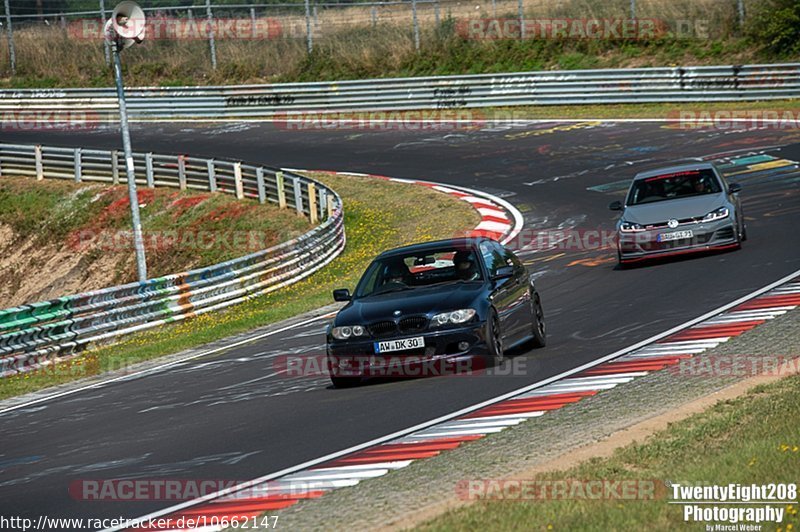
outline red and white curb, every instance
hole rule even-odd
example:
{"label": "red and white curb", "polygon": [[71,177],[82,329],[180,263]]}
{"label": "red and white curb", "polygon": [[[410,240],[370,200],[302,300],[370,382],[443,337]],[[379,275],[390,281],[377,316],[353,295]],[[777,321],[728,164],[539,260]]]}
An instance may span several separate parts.
{"label": "red and white curb", "polygon": [[508,202],[496,196],[483,192],[459,186],[442,184],[428,181],[396,178],[379,175],[361,173],[318,170],[305,170],[284,168],[285,171],[300,172],[314,172],[345,176],[366,177],[401,183],[425,186],[446,194],[453,196],[462,201],[468,202],[481,215],[481,222],[465,236],[473,237],[484,236],[494,239],[504,244],[510,241],[519,234],[523,226],[523,217],[519,210]]}
{"label": "red and white curb", "polygon": [[[146,530],[180,530],[189,519],[204,518],[205,523],[250,519],[263,513],[287,508],[302,500],[317,498],[334,489],[355,485],[364,480],[382,476],[393,470],[405,467],[417,460],[434,457],[443,452],[514,426],[648,374],[700,354],[800,306],[800,270],[749,295],[655,337],[560,375],[404,431],[218,492],[138,519]],[[147,526],[150,519],[164,519],[167,526]],[[192,530],[221,530],[226,527],[213,525]]]}

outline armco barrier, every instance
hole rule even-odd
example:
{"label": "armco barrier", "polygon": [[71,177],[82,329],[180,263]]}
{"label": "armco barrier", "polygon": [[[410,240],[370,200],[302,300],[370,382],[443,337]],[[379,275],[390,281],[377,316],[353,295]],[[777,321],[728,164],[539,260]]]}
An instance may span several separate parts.
{"label": "armco barrier", "polygon": [[[731,101],[784,99],[800,97],[800,63],[779,64],[526,72],[438,77],[394,78],[347,81],[228,86],[156,88],[128,88],[127,92],[129,112],[134,119],[174,119],[187,118],[232,119],[252,117],[272,117],[292,119],[294,113],[466,108],[547,105]],[[115,92],[110,89],[16,89],[0,91],[0,111],[45,113],[84,111],[87,117],[99,121],[116,120],[117,104]]]}
{"label": "armco barrier", "polygon": [[[138,154],[134,155],[137,185],[150,187],[159,185],[224,192],[279,204],[321,223],[300,237],[243,257],[200,269],[12,308],[0,311],[0,377],[29,370],[57,356],[66,356],[81,350],[91,343],[108,341],[116,337],[228,307],[301,280],[326,265],[343,250],[345,243],[342,202],[336,192],[317,181],[289,172],[228,161],[202,159],[180,155]],[[114,183],[126,183],[119,152],[108,151],[0,144],[0,174]]]}

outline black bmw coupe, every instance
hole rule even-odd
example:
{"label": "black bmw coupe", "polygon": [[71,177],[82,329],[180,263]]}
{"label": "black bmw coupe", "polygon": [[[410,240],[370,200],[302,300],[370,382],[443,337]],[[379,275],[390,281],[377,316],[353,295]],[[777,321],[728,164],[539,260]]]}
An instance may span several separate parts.
{"label": "black bmw coupe", "polygon": [[535,347],[543,347],[546,341],[544,316],[540,299],[533,280],[515,254],[490,238],[464,238],[411,245],[382,253],[369,265],[352,295],[348,289],[334,290],[334,300],[349,302],[337,314],[327,331],[327,355],[330,374],[335,388],[357,385],[365,377],[380,375],[386,376],[421,375],[416,369],[427,366],[459,368],[454,362],[479,359],[492,364],[502,360],[505,350],[528,341]]}

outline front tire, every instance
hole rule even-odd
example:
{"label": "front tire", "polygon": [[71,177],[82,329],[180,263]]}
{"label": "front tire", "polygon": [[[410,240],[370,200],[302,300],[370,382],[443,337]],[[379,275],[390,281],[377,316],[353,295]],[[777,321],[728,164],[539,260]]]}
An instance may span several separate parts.
{"label": "front tire", "polygon": [[361,377],[344,377],[330,376],[331,381],[334,387],[338,389],[347,388],[351,388],[359,385],[361,381]]}
{"label": "front tire", "polygon": [[618,249],[617,254],[617,262],[618,260],[617,268],[621,270],[628,268],[628,264],[623,261],[621,252]]}
{"label": "front tire", "polygon": [[496,311],[492,310],[490,317],[487,323],[487,328],[486,341],[490,357],[491,357],[495,364],[500,364],[504,359],[504,350],[499,321]]}
{"label": "front tire", "polygon": [[546,346],[546,327],[543,309],[538,294],[533,297],[533,307],[532,311],[533,315],[532,330],[532,343],[533,347],[540,348]]}

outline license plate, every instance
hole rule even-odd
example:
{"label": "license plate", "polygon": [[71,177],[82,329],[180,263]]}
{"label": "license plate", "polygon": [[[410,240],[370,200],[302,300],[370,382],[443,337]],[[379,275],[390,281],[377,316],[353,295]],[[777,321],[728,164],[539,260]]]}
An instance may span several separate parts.
{"label": "license plate", "polygon": [[659,242],[663,242],[684,239],[692,238],[694,233],[690,230],[686,230],[684,231],[679,231],[668,233],[663,233],[658,235],[657,240]]}
{"label": "license plate", "polygon": [[374,348],[376,353],[382,353],[407,350],[425,347],[424,337],[412,337],[414,338],[409,338],[377,342],[374,343]]}

